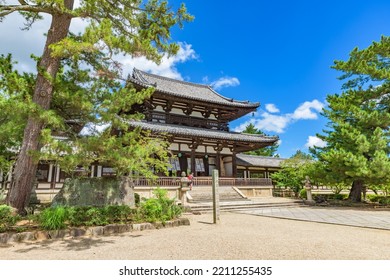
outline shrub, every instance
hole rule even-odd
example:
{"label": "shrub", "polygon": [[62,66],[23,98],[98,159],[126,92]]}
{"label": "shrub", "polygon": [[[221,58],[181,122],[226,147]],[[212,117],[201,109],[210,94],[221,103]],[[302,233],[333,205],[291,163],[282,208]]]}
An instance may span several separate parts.
{"label": "shrub", "polygon": [[111,223],[116,223],[114,222],[124,223],[131,219],[131,215],[132,215],[134,211],[128,206],[126,205],[111,205],[104,207],[105,214],[110,224]]}
{"label": "shrub", "polygon": [[369,194],[366,197],[369,201],[374,202],[378,202],[379,204],[386,205],[390,205],[390,196],[377,195]]}
{"label": "shrub", "polygon": [[307,190],[303,188],[304,189],[301,189],[299,193],[299,197],[303,199],[307,199]]}
{"label": "shrub", "polygon": [[21,217],[17,215],[13,215],[12,210],[12,208],[6,205],[0,205],[0,232],[4,232],[8,230],[9,230],[10,227],[15,225],[16,223],[20,218]]}
{"label": "shrub", "polygon": [[87,211],[91,208],[89,207],[69,207],[68,210],[68,219],[69,225],[74,226],[83,226],[87,224],[89,217],[88,219]]}
{"label": "shrub", "polygon": [[140,195],[138,193],[134,193],[135,203],[135,204],[138,208],[140,205],[140,200],[141,202]]}
{"label": "shrub", "polygon": [[52,208],[48,208],[42,211],[39,216],[39,222],[42,228],[48,230],[55,230],[62,229],[66,227],[67,216],[68,212],[66,208],[61,206],[57,206],[59,207]]}
{"label": "shrub", "polygon": [[105,225],[109,224],[107,216],[105,212],[106,212],[104,208],[92,207],[86,211],[87,220],[85,225],[90,226]]}
{"label": "shrub", "polygon": [[83,226],[102,225],[106,225],[110,223],[125,223],[132,219],[133,210],[129,206],[125,205],[110,205],[103,207],[68,207],[68,215],[69,225],[74,226]]}
{"label": "shrub", "polygon": [[390,205],[390,196],[382,196],[384,197],[380,197],[378,201],[380,204],[385,205]]}
{"label": "shrub", "polygon": [[175,204],[175,199],[170,199],[167,194],[167,190],[157,188],[153,193],[155,197],[146,200],[142,202],[138,210],[138,219],[144,220],[149,222],[153,222],[160,221],[164,222],[168,220],[173,219],[181,215],[182,211],[182,208]]}

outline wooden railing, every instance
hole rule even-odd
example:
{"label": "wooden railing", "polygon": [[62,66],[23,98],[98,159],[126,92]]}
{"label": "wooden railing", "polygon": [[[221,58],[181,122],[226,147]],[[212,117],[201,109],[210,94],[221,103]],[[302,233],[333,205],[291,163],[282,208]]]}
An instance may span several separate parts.
{"label": "wooden railing", "polygon": [[[268,178],[227,178],[221,177],[223,178],[219,178],[219,185],[222,186],[272,186],[272,180]],[[134,179],[135,186],[152,186],[171,187],[175,187],[180,186],[180,177],[160,177],[153,181],[145,178]],[[195,177],[193,180],[193,186],[212,186],[212,177]]]}
{"label": "wooden railing", "polygon": [[182,115],[166,114],[167,113],[152,111],[154,112],[145,112],[145,119],[149,121],[153,121],[161,123],[172,124],[184,125],[194,127],[198,127],[211,129],[215,129],[225,131],[229,131],[228,123],[216,120],[199,118]]}

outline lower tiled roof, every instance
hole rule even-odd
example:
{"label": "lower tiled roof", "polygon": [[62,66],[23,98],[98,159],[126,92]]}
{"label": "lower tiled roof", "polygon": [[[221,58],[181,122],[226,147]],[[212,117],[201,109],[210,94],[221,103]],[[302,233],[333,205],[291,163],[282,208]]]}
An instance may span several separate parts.
{"label": "lower tiled roof", "polygon": [[270,167],[279,168],[281,163],[285,160],[284,158],[268,157],[263,156],[259,156],[243,154],[238,154],[236,155],[237,161],[237,165],[243,166],[254,167]]}
{"label": "lower tiled roof", "polygon": [[158,133],[166,133],[176,135],[194,137],[201,137],[209,139],[223,140],[230,141],[236,141],[252,143],[262,143],[271,145],[278,140],[278,137],[274,137],[255,134],[246,134],[234,132],[229,132],[211,129],[200,128],[190,127],[178,125],[158,123],[154,122],[136,121],[130,121],[128,125],[135,127],[140,127],[143,129]]}

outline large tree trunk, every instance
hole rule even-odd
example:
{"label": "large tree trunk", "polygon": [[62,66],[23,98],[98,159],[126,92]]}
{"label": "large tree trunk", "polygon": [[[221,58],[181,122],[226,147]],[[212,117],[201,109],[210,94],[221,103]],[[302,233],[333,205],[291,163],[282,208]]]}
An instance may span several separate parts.
{"label": "large tree trunk", "polygon": [[[24,131],[24,136],[21,150],[17,159],[14,174],[14,182],[8,193],[7,200],[8,204],[18,209],[18,213],[23,213],[28,202],[36,174],[38,160],[34,159],[31,153],[38,150],[39,146],[39,139],[40,133],[45,123],[33,116],[29,116],[26,127]],[[52,99],[53,85],[45,76],[49,76],[54,79],[58,71],[60,64],[60,58],[51,56],[50,45],[59,42],[68,35],[70,23],[72,18],[68,15],[64,14],[53,14],[50,28],[48,32],[45,47],[38,68],[38,74],[34,90],[33,102],[39,106],[44,110],[48,110]],[[65,7],[71,10],[73,7],[74,0],[64,0]]]}
{"label": "large tree trunk", "polygon": [[353,180],[352,186],[348,199],[354,202],[361,202],[361,196],[363,189],[364,184],[363,180],[355,180],[354,182]]}

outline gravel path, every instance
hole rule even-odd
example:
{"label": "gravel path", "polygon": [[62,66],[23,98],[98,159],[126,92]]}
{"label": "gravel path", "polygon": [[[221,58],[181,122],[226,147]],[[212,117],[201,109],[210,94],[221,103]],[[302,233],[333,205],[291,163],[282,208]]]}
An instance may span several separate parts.
{"label": "gravel path", "polygon": [[223,260],[236,259],[259,259],[274,260],[293,259],[298,260],[353,259],[390,260],[390,230],[384,230],[372,229],[289,220],[235,213],[223,213],[221,215],[221,223],[217,225],[212,225],[212,214],[194,215],[184,215],[191,220],[191,226],[127,233],[121,235],[88,239],[73,239],[17,244],[10,244],[0,247],[0,259],[6,260],[15,259],[47,259],[64,260],[88,259],[113,260],[117,259],[130,260],[147,260],[160,259],[164,260],[219,259]]}

